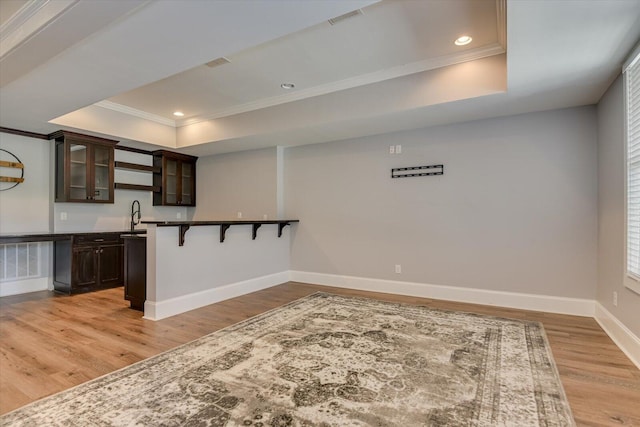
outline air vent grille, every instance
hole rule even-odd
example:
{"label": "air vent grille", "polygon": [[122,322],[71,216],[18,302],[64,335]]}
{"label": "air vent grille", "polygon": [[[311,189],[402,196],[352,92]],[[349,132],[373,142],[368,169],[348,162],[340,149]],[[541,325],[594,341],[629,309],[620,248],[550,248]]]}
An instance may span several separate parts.
{"label": "air vent grille", "polygon": [[221,58],[218,58],[206,63],[205,65],[208,67],[212,68],[232,62],[230,60],[224,57],[219,57]]}
{"label": "air vent grille", "polygon": [[6,244],[0,245],[0,281],[10,281],[31,278],[40,276],[40,264],[39,243],[25,243],[23,244]]}
{"label": "air vent grille", "polygon": [[352,11],[334,18],[328,20],[328,21],[331,25],[335,25],[336,24],[347,19],[360,15],[362,15],[362,11],[361,9],[357,9],[357,10]]}

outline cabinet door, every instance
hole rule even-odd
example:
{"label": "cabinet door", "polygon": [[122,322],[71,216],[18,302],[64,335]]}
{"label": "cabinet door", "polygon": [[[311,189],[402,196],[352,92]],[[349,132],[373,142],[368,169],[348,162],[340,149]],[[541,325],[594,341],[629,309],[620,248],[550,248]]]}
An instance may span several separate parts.
{"label": "cabinet door", "polygon": [[195,205],[195,164],[184,160],[181,164],[181,193],[180,204],[182,205],[191,206]]}
{"label": "cabinet door", "polygon": [[114,162],[113,155],[113,148],[108,146],[94,145],[92,148],[92,177],[91,181],[92,185],[91,192],[91,200],[100,201],[113,201],[113,170],[112,166]]}
{"label": "cabinet door", "polygon": [[110,245],[100,246],[98,251],[99,259],[99,272],[101,286],[119,285],[123,283],[123,244],[118,244],[116,245]]}
{"label": "cabinet door", "polygon": [[67,145],[68,151],[67,156],[69,160],[68,167],[68,201],[83,201],[90,200],[90,187],[89,183],[90,179],[90,145],[75,141],[70,141]]}
{"label": "cabinet door", "polygon": [[130,301],[132,308],[142,310],[144,309],[144,303],[146,299],[146,237],[128,237],[124,239],[124,277],[125,299]]}
{"label": "cabinet door", "polygon": [[97,275],[98,269],[98,247],[87,246],[89,247],[77,247],[73,249],[73,264],[72,273],[73,277],[72,284],[72,288],[78,288],[96,285],[98,281]]}
{"label": "cabinet door", "polygon": [[163,190],[165,197],[164,204],[169,205],[176,205],[179,201],[178,197],[179,193],[178,190],[179,180],[178,171],[179,161],[173,159],[165,158],[164,171],[164,185]]}

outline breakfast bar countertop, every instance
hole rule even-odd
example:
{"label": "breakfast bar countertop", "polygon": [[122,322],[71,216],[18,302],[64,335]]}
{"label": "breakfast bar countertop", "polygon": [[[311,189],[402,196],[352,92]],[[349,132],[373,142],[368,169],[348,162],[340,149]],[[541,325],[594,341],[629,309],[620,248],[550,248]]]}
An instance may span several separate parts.
{"label": "breakfast bar countertop", "polygon": [[199,221],[141,221],[144,224],[154,225],[158,227],[178,227],[179,246],[183,246],[185,241],[185,233],[193,226],[220,226],[220,243],[224,242],[226,232],[231,226],[238,225],[252,225],[252,239],[255,240],[257,235],[257,230],[263,225],[275,224],[279,226],[277,236],[281,238],[284,227],[291,225],[293,223],[299,223],[298,219],[284,219],[270,220],[264,219],[262,220],[221,220]]}
{"label": "breakfast bar countertop", "polygon": [[268,220],[223,220],[189,221],[142,221],[143,224],[151,224],[159,226],[195,226],[218,225],[242,225],[265,224],[297,223],[300,220],[286,219]]}

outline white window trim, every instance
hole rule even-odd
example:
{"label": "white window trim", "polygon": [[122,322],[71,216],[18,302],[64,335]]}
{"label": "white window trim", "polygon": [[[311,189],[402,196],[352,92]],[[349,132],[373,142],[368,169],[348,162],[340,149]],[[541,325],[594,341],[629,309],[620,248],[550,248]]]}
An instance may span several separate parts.
{"label": "white window trim", "polygon": [[623,66],[623,80],[624,112],[624,231],[624,239],[625,243],[624,248],[624,276],[623,280],[624,286],[640,295],[640,277],[632,273],[628,272],[627,265],[627,250],[628,246],[627,239],[627,232],[628,210],[627,201],[628,165],[628,125],[627,127],[628,117],[627,80],[624,74],[629,67],[636,64],[640,59],[640,44],[638,44],[633,51]]}

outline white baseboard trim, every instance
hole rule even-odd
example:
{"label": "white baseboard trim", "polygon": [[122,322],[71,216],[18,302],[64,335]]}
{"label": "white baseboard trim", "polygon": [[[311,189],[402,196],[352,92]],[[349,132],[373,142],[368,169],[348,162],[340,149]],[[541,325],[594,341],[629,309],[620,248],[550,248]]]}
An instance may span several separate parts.
{"label": "white baseboard trim", "polygon": [[289,270],[277,273],[259,277],[206,290],[158,302],[147,300],[144,304],[144,318],[151,320],[158,320],[232,298],[274,286],[289,281]]}
{"label": "white baseboard trim", "polygon": [[593,317],[595,313],[595,300],[529,294],[438,285],[367,278],[298,271],[291,271],[290,280],[300,282],[351,289],[436,299],[513,308],[563,314]]}
{"label": "white baseboard trim", "polygon": [[600,303],[596,301],[595,306],[595,313],[594,317],[601,327],[614,342],[640,370],[640,338],[631,331],[623,324]]}
{"label": "white baseboard trim", "polygon": [[36,278],[16,281],[9,281],[0,283],[0,297],[15,295],[45,290],[49,289],[49,277],[40,277]]}

